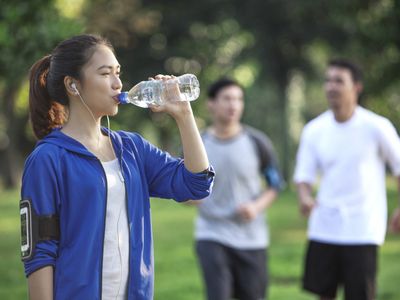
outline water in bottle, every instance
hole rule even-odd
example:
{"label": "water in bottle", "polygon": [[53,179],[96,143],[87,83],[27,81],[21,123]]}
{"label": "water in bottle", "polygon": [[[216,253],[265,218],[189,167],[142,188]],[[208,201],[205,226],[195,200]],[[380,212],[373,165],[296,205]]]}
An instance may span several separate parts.
{"label": "water in bottle", "polygon": [[143,81],[134,86],[129,92],[123,92],[118,95],[118,99],[121,104],[131,103],[141,107],[146,108],[150,105],[163,105],[169,99],[172,101],[192,101],[198,99],[200,92],[200,87],[199,82],[195,75],[191,74],[187,74],[165,81],[157,80]]}

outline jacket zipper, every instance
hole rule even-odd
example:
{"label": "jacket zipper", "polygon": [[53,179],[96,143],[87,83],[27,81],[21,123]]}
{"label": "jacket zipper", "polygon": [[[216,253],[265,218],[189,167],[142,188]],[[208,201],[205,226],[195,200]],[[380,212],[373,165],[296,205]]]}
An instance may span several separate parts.
{"label": "jacket zipper", "polygon": [[99,292],[100,298],[98,299],[102,299],[102,283],[103,265],[104,245],[105,226],[106,212],[107,207],[108,191],[108,184],[106,174],[103,166],[98,158],[96,158],[100,165],[103,172],[104,177],[105,181],[105,191],[106,189],[105,196],[104,215],[103,221],[102,240],[101,255],[100,266],[99,285]]}
{"label": "jacket zipper", "polygon": [[130,216],[128,208],[128,201],[126,185],[123,168],[123,149],[121,149],[121,151],[119,161],[121,175],[123,179],[124,188],[125,192],[125,204],[127,216],[129,233],[129,238],[128,236],[129,243],[128,248],[129,246],[128,259],[128,265],[129,263],[128,272],[128,282],[127,280],[128,286],[127,295],[129,300],[130,285],[131,271],[130,265],[131,266],[130,260],[131,252],[130,247],[131,249],[131,231],[130,220]]}
{"label": "jacket zipper", "polygon": [[[125,202],[127,215],[128,222],[129,236],[129,243],[128,248],[129,246],[128,258],[128,262],[129,266],[128,271],[128,290],[127,292],[128,296],[128,300],[129,298],[130,286],[131,286],[130,282],[131,274],[131,267],[130,269],[131,264],[130,260],[131,254],[131,231],[130,220],[130,216],[128,208],[128,201],[127,192],[124,175],[122,174],[122,176],[124,179],[125,198]],[[121,170],[121,174],[122,172],[123,173],[122,169]]]}

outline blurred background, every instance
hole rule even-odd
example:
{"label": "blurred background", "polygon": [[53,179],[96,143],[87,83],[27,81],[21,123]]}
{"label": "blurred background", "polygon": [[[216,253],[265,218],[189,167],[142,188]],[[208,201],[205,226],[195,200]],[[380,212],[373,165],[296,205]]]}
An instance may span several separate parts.
{"label": "blurred background", "polygon": [[[18,191],[24,160],[36,143],[28,119],[28,72],[31,65],[38,59],[52,50],[61,40],[79,33],[98,33],[108,38],[114,46],[123,72],[121,76],[125,91],[138,82],[156,74],[176,74],[192,73],[198,76],[202,89],[200,98],[193,105],[199,127],[204,128],[208,123],[205,99],[207,85],[221,76],[232,76],[246,88],[244,122],[262,130],[270,136],[276,148],[285,178],[290,182],[299,135],[305,123],[326,109],[326,102],[322,87],[327,60],[334,57],[346,57],[359,63],[363,68],[365,76],[365,90],[362,105],[390,119],[396,128],[400,129],[400,1],[396,0],[228,0],[154,0],[150,1],[128,0],[0,0],[0,254],[0,299],[24,299],[26,295],[22,266],[19,262]],[[193,209],[161,201],[154,202],[153,211],[156,253],[156,299],[202,299],[201,280],[192,251],[191,223],[194,215]],[[295,196],[289,185],[278,203],[270,212],[272,238],[271,253],[271,299],[312,299],[300,291],[299,280],[305,235],[305,221],[298,216]],[[121,107],[118,115],[111,120],[111,128],[137,131],[152,142],[174,154],[179,153],[179,135],[172,119],[165,115],[152,113],[147,110],[132,106]],[[400,257],[400,239],[390,235],[382,250],[379,299],[400,299],[395,282],[400,275],[393,267]],[[395,186],[389,182],[390,208],[396,205]]]}

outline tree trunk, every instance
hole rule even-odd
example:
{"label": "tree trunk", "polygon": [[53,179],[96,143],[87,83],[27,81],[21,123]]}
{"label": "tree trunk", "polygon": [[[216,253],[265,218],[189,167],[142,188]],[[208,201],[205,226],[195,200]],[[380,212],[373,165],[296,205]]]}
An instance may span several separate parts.
{"label": "tree trunk", "polygon": [[286,91],[287,86],[288,82],[285,75],[280,77],[282,78],[278,78],[278,87],[279,105],[281,113],[281,122],[280,126],[282,131],[282,135],[281,146],[282,151],[281,156],[282,170],[283,176],[286,182],[290,182],[290,176],[291,168],[290,161],[291,157],[290,144],[290,139],[288,122],[287,101],[288,101]]}

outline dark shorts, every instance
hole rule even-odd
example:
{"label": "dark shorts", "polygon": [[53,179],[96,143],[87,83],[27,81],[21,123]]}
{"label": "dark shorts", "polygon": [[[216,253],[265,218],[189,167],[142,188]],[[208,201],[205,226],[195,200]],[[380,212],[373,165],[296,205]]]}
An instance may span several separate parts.
{"label": "dark shorts", "polygon": [[307,290],[323,297],[334,298],[339,285],[343,285],[345,299],[356,300],[369,300],[375,299],[377,263],[377,245],[336,245],[310,241],[308,247],[306,255],[304,276],[303,279],[303,288]]}
{"label": "dark shorts", "polygon": [[207,241],[203,240],[196,242],[196,249],[203,275],[203,277],[206,287],[208,300],[225,300],[233,298],[244,300],[254,300],[265,299],[267,284],[267,256],[266,249],[254,250],[240,250],[229,247],[213,241]]}

